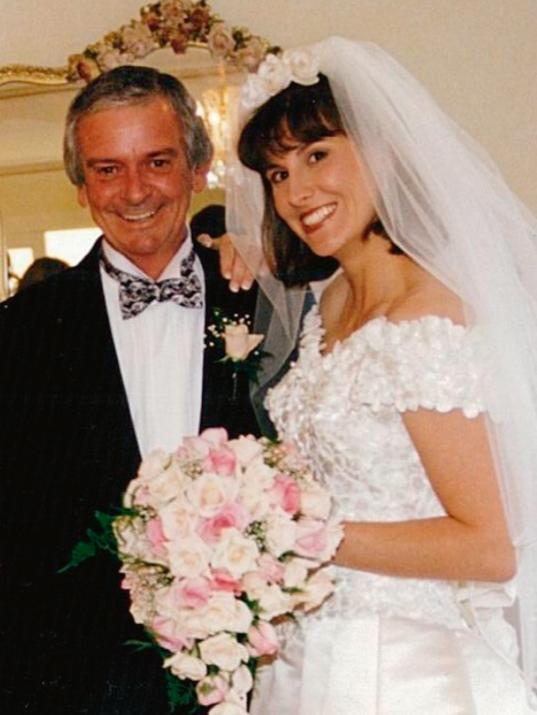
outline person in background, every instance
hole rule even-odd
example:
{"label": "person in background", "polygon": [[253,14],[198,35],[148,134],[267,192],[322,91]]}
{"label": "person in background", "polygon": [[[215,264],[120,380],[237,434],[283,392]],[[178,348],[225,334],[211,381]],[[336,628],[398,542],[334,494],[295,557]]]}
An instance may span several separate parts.
{"label": "person in background", "polygon": [[70,105],[65,132],[65,167],[81,201],[104,234],[81,263],[11,298],[0,306],[0,410],[3,422],[0,434],[0,532],[1,554],[0,661],[0,708],[11,715],[77,714],[92,715],[163,715],[168,712],[161,658],[154,652],[133,653],[125,642],[143,637],[130,615],[127,593],[121,590],[117,565],[101,557],[65,574],[58,574],[98,510],[108,512],[119,505],[124,487],[135,474],[141,458],[155,448],[174,449],[182,438],[210,426],[226,426],[231,433],[259,433],[245,384],[233,396],[230,376],[204,345],[206,329],[212,323],[215,306],[228,315],[254,313],[255,292],[231,292],[220,274],[218,252],[192,242],[186,218],[193,193],[203,191],[213,149],[189,93],[175,78],[150,68],[124,66],[103,74],[81,91]]}
{"label": "person in background", "polygon": [[17,291],[21,291],[66,269],[69,267],[67,263],[60,259],[52,257],[45,256],[36,259],[26,270],[22,276],[18,284]]}

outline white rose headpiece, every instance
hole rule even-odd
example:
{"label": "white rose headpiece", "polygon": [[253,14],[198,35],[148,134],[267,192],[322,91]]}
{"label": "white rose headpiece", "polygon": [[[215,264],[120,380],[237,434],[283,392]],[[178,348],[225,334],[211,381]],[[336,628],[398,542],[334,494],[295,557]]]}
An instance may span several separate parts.
{"label": "white rose headpiece", "polygon": [[256,73],[248,75],[246,82],[241,89],[240,102],[241,115],[250,114],[273,96],[289,86],[293,82],[307,86],[315,84],[319,81],[319,67],[317,58],[307,49],[286,50],[282,55],[269,54],[261,64]]}

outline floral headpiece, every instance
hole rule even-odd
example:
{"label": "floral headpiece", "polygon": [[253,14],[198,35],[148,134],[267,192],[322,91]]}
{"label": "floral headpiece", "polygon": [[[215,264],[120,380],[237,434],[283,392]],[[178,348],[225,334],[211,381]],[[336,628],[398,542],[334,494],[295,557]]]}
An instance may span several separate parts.
{"label": "floral headpiece", "polygon": [[307,86],[316,84],[319,80],[319,67],[317,59],[308,49],[299,49],[287,50],[280,54],[268,54],[259,67],[256,73],[248,75],[247,79],[241,90],[240,103],[241,110],[244,115],[251,113],[273,96],[289,86],[291,82]]}

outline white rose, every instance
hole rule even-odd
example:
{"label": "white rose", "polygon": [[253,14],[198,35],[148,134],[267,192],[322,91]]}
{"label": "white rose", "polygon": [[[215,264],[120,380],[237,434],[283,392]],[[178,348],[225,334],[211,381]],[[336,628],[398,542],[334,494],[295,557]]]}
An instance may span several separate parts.
{"label": "white rose", "polygon": [[207,673],[206,663],[202,659],[180,652],[164,660],[164,667],[169,667],[174,675],[179,678],[198,681],[205,677]]}
{"label": "white rose", "polygon": [[242,360],[246,359],[250,352],[256,348],[265,336],[261,334],[250,334],[247,325],[243,323],[235,324],[226,324],[224,334],[225,352],[227,356],[233,360]]}
{"label": "white rose", "polygon": [[309,611],[320,605],[334,590],[334,584],[326,572],[321,569],[312,575],[308,580],[302,593],[296,594],[294,599],[295,605],[302,605],[305,611]]}
{"label": "white rose", "polygon": [[291,612],[293,607],[293,601],[290,595],[285,593],[276,585],[272,584],[266,586],[261,593],[258,602],[266,620],[270,620],[278,616]]}
{"label": "white rose", "polygon": [[241,585],[250,600],[259,600],[260,597],[267,585],[266,579],[257,572],[253,571],[252,572],[246,573],[241,580]]}
{"label": "white rose", "polygon": [[265,489],[270,489],[273,485],[274,479],[278,472],[272,467],[268,465],[259,457],[251,461],[243,472],[241,480],[243,484],[250,484],[260,490]]}
{"label": "white rose", "polygon": [[203,610],[203,619],[204,625],[208,628],[210,633],[214,633],[225,630],[240,633],[246,633],[251,625],[253,619],[253,615],[251,611],[245,603],[235,598],[234,594],[223,592],[218,592],[211,595],[208,602]]}
{"label": "white rose", "polygon": [[261,64],[258,70],[257,76],[262,85],[271,96],[276,94],[287,87],[290,83],[292,79],[290,66],[284,62],[281,57],[270,53]]}
{"label": "white rose", "polygon": [[277,511],[267,517],[266,522],[266,545],[269,552],[277,558],[286,552],[291,551],[295,543],[296,533],[296,529],[295,522],[292,521],[287,514]]}
{"label": "white rose", "polygon": [[267,515],[271,513],[271,502],[268,493],[253,481],[248,482],[246,481],[241,485],[239,493],[240,500],[251,517],[252,521],[262,521]]}
{"label": "white rose", "polygon": [[289,67],[293,81],[303,85],[312,85],[318,82],[319,66],[317,60],[309,51],[302,49],[290,50],[285,51],[282,58],[284,63]]}
{"label": "white rose", "polygon": [[150,453],[143,459],[138,471],[138,475],[141,479],[149,481],[156,477],[168,467],[171,461],[171,455],[161,449],[150,451]]}
{"label": "white rose", "polygon": [[256,544],[252,539],[244,537],[236,528],[229,528],[223,531],[220,541],[215,546],[211,561],[213,568],[227,570],[235,578],[239,578],[247,572],[255,569],[259,555],[259,550]]}
{"label": "white rose", "polygon": [[205,473],[191,483],[188,488],[188,495],[193,508],[196,509],[200,516],[209,518],[215,515],[226,503],[235,499],[238,489],[237,481],[220,475]]}
{"label": "white rose", "polygon": [[263,84],[262,84],[257,75],[249,74],[240,91],[240,108],[244,110],[253,110],[259,107],[267,101],[271,96]]}
{"label": "white rose", "polygon": [[211,633],[205,622],[205,614],[204,607],[196,608],[178,608],[174,590],[174,585],[168,587],[160,589],[156,592],[155,599],[155,609],[159,617],[165,618],[172,621],[176,632],[181,633],[185,638],[192,639],[202,639],[208,637]]}
{"label": "white rose", "polygon": [[114,535],[117,542],[119,553],[141,561],[149,562],[155,560],[151,543],[146,535],[145,523],[140,517],[120,516],[114,519],[113,526]]}
{"label": "white rose", "polygon": [[246,436],[241,436],[236,439],[230,441],[228,445],[234,452],[241,466],[245,467],[257,457],[261,456],[263,452],[263,447],[255,438]]}
{"label": "white rose", "polygon": [[286,588],[301,588],[307,579],[308,574],[308,570],[312,568],[313,564],[304,559],[294,558],[285,563],[284,584]]}
{"label": "white rose", "polygon": [[234,692],[240,697],[245,695],[253,688],[253,678],[250,670],[247,666],[243,664],[232,674],[232,687]]}
{"label": "white rose", "polygon": [[187,507],[179,500],[168,504],[160,509],[159,512],[164,533],[170,542],[170,550],[174,549],[174,544],[176,544],[176,548],[180,548],[182,541],[196,534],[196,528],[198,520],[196,513],[191,509]]}
{"label": "white rose", "polygon": [[184,539],[180,543],[179,548],[169,550],[170,569],[174,576],[181,578],[188,578],[201,575],[208,575],[209,571],[209,564],[207,547],[201,539],[195,536]]}
{"label": "white rose", "polygon": [[140,467],[138,477],[129,484],[124,499],[124,504],[128,507],[138,504],[149,505],[158,510],[164,505],[181,495],[184,481],[184,477],[178,465],[170,459],[170,455],[161,450],[156,450],[147,456]]}
{"label": "white rose", "polygon": [[248,650],[245,646],[241,644],[229,633],[219,633],[201,642],[199,645],[200,654],[203,661],[208,665],[215,665],[221,669],[228,671],[232,671],[238,668],[241,662],[247,662],[249,658]]}
{"label": "white rose", "polygon": [[300,512],[304,515],[315,519],[326,520],[330,514],[331,504],[330,494],[322,487],[318,484],[313,482],[300,485]]}

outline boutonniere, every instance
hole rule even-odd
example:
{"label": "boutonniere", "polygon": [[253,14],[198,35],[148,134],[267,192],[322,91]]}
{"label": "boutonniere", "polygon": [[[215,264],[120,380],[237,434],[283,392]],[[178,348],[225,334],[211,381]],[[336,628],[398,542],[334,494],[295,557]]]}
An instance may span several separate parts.
{"label": "boutonniere", "polygon": [[256,334],[251,332],[251,320],[249,315],[240,316],[236,314],[231,317],[226,316],[221,308],[213,308],[213,322],[208,328],[206,345],[215,351],[215,359],[220,362],[229,364],[234,382],[234,389],[236,389],[237,374],[243,373],[251,380],[256,381],[263,358],[269,355],[259,347],[264,338],[264,334]]}

